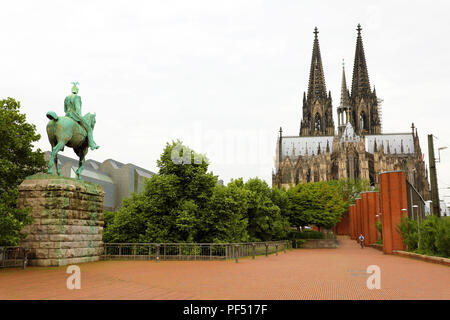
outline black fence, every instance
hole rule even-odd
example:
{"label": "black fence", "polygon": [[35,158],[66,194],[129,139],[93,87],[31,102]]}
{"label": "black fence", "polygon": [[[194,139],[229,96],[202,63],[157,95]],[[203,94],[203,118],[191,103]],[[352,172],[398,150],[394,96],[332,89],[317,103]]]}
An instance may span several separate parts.
{"label": "black fence", "polygon": [[9,246],[11,247],[0,247],[0,268],[13,267],[21,267],[25,269],[27,265],[28,261],[28,254],[29,250],[27,248],[19,247],[15,247]]}
{"label": "black fence", "polygon": [[238,261],[239,257],[250,257],[254,258],[258,255],[278,254],[281,250],[285,252],[290,246],[290,241],[272,241],[270,242],[238,243],[105,243],[102,260],[153,260],[157,261],[164,260],[221,260],[234,259]]}

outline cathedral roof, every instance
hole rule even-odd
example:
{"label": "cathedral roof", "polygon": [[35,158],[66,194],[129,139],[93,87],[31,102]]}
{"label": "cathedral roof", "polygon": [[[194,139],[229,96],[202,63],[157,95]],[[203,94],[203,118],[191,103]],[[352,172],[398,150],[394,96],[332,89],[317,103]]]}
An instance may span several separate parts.
{"label": "cathedral roof", "polygon": [[366,135],[365,138],[366,151],[370,153],[374,153],[375,140],[377,147],[377,151],[379,151],[382,144],[384,147],[384,152],[387,153],[388,145],[391,154],[412,154],[415,152],[414,145],[414,138],[412,133],[386,133],[388,134],[370,135]]}
{"label": "cathedral roof", "polygon": [[327,143],[331,153],[332,151],[333,140],[334,136],[311,136],[307,137],[293,136],[282,136],[282,160],[284,160],[287,156],[291,157],[305,156],[307,153],[309,156],[318,154],[319,146],[322,153],[327,149]]}

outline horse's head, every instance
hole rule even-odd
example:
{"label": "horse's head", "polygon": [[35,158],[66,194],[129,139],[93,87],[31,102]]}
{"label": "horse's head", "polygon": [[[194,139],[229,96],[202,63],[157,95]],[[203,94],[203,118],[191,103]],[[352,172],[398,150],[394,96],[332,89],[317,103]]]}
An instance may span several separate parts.
{"label": "horse's head", "polygon": [[88,123],[91,128],[94,129],[96,122],[96,113],[93,114],[89,113],[85,115],[85,119]]}

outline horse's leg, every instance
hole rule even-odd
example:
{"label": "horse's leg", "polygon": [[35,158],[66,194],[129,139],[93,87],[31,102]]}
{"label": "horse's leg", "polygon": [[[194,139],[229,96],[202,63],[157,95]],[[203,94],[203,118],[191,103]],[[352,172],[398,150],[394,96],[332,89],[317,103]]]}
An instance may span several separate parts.
{"label": "horse's leg", "polygon": [[79,158],[79,167],[76,172],[78,179],[81,180],[81,172],[82,172],[84,168],[85,159],[86,153],[87,155],[88,148],[86,148],[82,151],[81,152]]}
{"label": "horse's leg", "polygon": [[61,176],[61,174],[58,164],[58,154],[55,154],[55,162],[54,160],[56,171],[58,176]]}
{"label": "horse's leg", "polygon": [[49,167],[48,174],[53,174],[53,165],[55,162],[55,157],[56,157],[58,152],[63,148],[65,144],[64,141],[58,141],[58,143],[52,149],[52,154],[49,163]]}
{"label": "horse's leg", "polygon": [[49,174],[53,174],[53,165],[54,161],[53,152],[55,146],[52,144],[51,143],[52,155],[51,154],[50,159],[48,163],[48,169],[47,173]]}

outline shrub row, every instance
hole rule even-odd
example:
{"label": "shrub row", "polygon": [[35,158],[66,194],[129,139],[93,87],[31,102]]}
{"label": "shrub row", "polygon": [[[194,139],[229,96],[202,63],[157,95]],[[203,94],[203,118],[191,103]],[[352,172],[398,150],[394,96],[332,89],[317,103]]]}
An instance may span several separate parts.
{"label": "shrub row", "polygon": [[412,219],[404,218],[398,226],[398,231],[401,233],[408,251],[428,255],[439,256],[449,258],[450,256],[450,217],[441,217],[431,216],[418,223]]}

